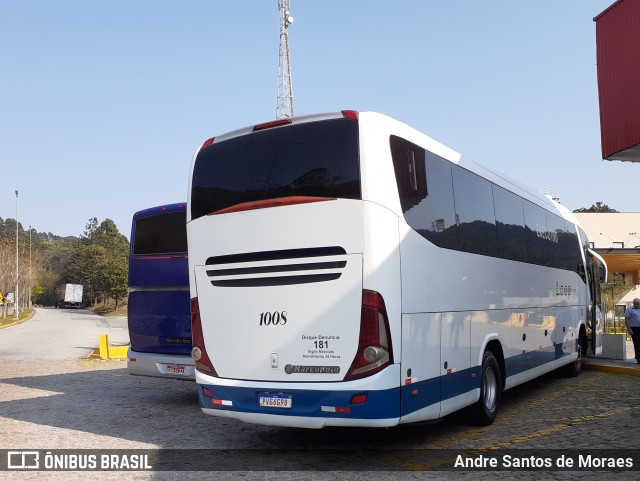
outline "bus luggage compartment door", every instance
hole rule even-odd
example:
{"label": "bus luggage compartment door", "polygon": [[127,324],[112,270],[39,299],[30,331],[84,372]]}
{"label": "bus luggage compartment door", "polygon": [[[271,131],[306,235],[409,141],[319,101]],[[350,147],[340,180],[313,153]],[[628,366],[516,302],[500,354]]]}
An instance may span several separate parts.
{"label": "bus luggage compartment door", "polygon": [[218,375],[223,378],[266,381],[310,382],[325,381],[342,381],[358,349],[362,295],[362,254],[344,254],[318,257],[256,262],[242,265],[226,264],[218,272],[218,267],[211,265],[194,267],[205,347]]}

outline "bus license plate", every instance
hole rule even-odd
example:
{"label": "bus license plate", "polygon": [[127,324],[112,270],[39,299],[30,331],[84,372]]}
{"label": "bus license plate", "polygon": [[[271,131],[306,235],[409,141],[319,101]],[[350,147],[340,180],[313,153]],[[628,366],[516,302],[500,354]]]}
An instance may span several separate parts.
{"label": "bus license plate", "polygon": [[168,373],[173,374],[185,375],[185,366],[183,365],[167,365],[166,368]]}
{"label": "bus license plate", "polygon": [[259,396],[259,403],[261,407],[286,408],[292,408],[292,399],[291,395],[279,394],[272,394],[264,393]]}

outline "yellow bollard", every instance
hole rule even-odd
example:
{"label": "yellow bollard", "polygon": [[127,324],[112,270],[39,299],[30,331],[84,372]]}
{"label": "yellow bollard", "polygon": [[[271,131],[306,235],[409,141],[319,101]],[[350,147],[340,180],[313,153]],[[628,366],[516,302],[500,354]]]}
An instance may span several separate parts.
{"label": "yellow bollard", "polygon": [[99,336],[99,342],[100,358],[103,359],[109,359],[108,335],[104,334]]}

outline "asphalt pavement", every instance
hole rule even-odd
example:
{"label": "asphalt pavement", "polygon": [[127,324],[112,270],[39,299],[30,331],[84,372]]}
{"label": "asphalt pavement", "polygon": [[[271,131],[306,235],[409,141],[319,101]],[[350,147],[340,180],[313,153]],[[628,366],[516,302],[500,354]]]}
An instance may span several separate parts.
{"label": "asphalt pavement", "polygon": [[[636,440],[640,406],[635,401],[640,395],[640,369],[634,360],[632,344],[627,344],[627,359],[585,358],[585,373],[575,378],[566,378],[554,372],[504,392],[498,419],[489,427],[470,427],[458,412],[436,424],[400,426],[389,430],[353,429],[307,430],[245,424],[232,419],[207,417],[201,412],[193,383],[128,375],[125,360],[93,360],[86,357],[98,344],[98,334],[108,334],[114,344],[128,341],[124,319],[104,318],[91,313],[50,309],[30,321],[0,332],[0,350],[12,358],[0,360],[0,457],[3,450],[78,451],[91,454],[119,450],[149,453],[156,456],[153,472],[0,472],[0,479],[35,480],[127,479],[161,481],[192,479],[294,480],[356,480],[386,479],[413,481],[419,479],[485,480],[500,479],[576,479],[597,481],[607,477],[632,481],[638,479],[638,468],[617,470],[590,469],[572,472],[552,469],[494,471],[479,469],[441,469],[451,464],[448,454],[470,453],[487,458],[505,455],[560,459],[582,456],[615,456],[615,460],[624,460]],[[36,339],[28,326],[45,334],[38,338],[43,351],[38,359],[17,356],[18,338]],[[52,343],[67,344],[75,357],[54,357],[49,348]],[[33,355],[33,346],[20,356]],[[186,455],[194,457],[192,465]]]}
{"label": "asphalt pavement", "polygon": [[101,335],[107,335],[110,345],[117,346],[129,344],[129,340],[126,316],[104,317],[89,310],[79,309],[57,309],[52,308],[37,308],[34,315],[28,320],[8,326],[0,330],[0,359],[7,360],[58,359],[82,359],[90,356],[98,346]]}

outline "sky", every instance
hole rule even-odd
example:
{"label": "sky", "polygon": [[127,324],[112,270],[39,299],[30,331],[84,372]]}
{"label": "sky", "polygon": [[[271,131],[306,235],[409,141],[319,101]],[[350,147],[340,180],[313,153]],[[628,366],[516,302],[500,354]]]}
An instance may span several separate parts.
{"label": "sky", "polygon": [[[275,118],[278,76],[279,23],[278,0],[0,0],[0,218],[18,218],[23,227],[64,236],[81,236],[90,218],[111,219],[128,238],[132,214],[144,208],[186,200],[190,163],[197,148],[210,137]],[[290,52],[295,115],[302,115],[347,109],[381,112],[408,124],[475,161],[534,188],[547,190],[571,210],[602,202],[621,212],[640,212],[638,197],[626,187],[640,168],[638,164],[601,160],[594,18],[615,0],[542,0],[535,2],[508,0],[291,0]]]}

